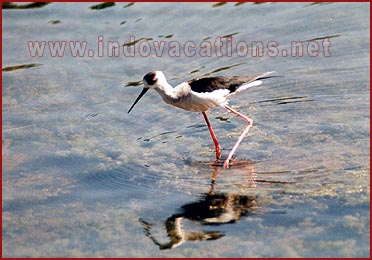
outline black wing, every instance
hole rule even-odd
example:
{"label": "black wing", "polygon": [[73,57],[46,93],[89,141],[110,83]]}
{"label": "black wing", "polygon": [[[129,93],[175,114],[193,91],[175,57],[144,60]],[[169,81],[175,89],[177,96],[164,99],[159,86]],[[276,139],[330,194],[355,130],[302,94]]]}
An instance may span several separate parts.
{"label": "black wing", "polygon": [[270,78],[268,77],[264,77],[268,74],[264,74],[259,76],[236,76],[226,77],[222,76],[212,77],[198,78],[188,81],[188,83],[191,87],[192,91],[200,93],[205,92],[211,92],[215,90],[222,89],[229,89],[230,92],[234,92],[237,88],[246,83],[249,83],[259,79]]}
{"label": "black wing", "polygon": [[187,82],[191,86],[192,91],[200,93],[205,92],[211,92],[215,90],[222,89],[228,89],[231,91],[229,92],[234,92],[237,88],[243,84],[254,80],[257,77],[240,77],[236,76],[232,77],[225,77],[221,76],[219,77],[209,77],[197,79],[193,79]]}

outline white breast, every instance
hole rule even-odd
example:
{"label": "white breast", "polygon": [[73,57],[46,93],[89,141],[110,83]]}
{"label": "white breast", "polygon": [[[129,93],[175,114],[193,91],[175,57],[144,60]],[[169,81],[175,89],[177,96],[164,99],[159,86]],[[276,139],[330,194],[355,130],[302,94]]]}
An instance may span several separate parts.
{"label": "white breast", "polygon": [[188,111],[197,112],[203,112],[209,109],[220,105],[227,104],[227,97],[231,92],[227,89],[221,89],[210,92],[199,93],[192,91],[189,85],[185,82],[172,89],[171,88],[171,93],[156,89],[161,96],[164,101],[169,104],[183,109]]}

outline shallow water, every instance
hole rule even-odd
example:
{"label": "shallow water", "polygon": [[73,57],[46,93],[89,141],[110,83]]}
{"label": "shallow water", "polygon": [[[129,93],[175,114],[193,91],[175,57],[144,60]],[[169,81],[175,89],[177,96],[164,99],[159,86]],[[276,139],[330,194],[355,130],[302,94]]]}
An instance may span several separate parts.
{"label": "shallow water", "polygon": [[[243,3],[133,3],[98,4],[94,3],[52,3],[45,5],[7,6],[3,11],[2,163],[3,257],[368,257],[370,250],[370,96],[369,3]],[[240,94],[231,100],[230,105],[254,120],[254,125],[238,149],[231,168],[226,170],[214,163],[214,147],[201,115],[180,110],[163,103],[157,93],[149,91],[128,116],[127,111],[142,88],[141,77],[150,70],[163,70],[172,85],[203,75],[250,75],[273,70],[279,77],[266,80],[263,85]],[[236,48],[230,55],[203,57],[199,52],[188,58],[182,50],[178,58],[175,46],[166,45],[161,56],[153,49],[147,58],[145,50],[137,50],[135,57],[98,55],[100,44],[108,45],[109,39],[127,47],[171,41],[183,44],[190,40],[198,45],[206,41],[214,43],[219,36],[226,40],[230,35],[234,44],[240,41],[277,42],[280,52],[274,58],[266,52],[262,57],[239,56]],[[207,112],[223,148],[221,156],[226,157],[244,127],[244,123],[220,107]],[[31,57],[27,41],[87,41],[88,47],[84,57],[77,57],[67,48],[61,57],[54,57],[46,47],[43,57]],[[323,48],[324,43],[331,42],[329,55],[291,57],[282,53],[291,51],[291,42],[296,40]]]}

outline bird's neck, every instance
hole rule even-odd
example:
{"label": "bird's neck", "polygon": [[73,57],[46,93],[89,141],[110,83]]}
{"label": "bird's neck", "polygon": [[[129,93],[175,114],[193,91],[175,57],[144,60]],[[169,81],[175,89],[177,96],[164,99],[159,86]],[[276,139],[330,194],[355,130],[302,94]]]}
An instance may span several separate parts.
{"label": "bird's neck", "polygon": [[177,97],[174,92],[174,88],[167,82],[163,82],[163,84],[157,86],[155,89],[161,96],[165,102],[172,100],[177,99]]}

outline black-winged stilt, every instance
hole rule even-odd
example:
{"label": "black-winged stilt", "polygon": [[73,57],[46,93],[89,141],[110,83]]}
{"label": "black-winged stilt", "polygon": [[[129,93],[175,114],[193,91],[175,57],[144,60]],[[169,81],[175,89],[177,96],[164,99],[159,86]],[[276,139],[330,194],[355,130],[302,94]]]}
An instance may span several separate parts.
{"label": "black-winged stilt", "polygon": [[128,112],[129,113],[140,99],[149,89],[153,89],[157,91],[165,102],[169,104],[183,109],[188,111],[197,112],[201,112],[209,129],[215,148],[216,160],[219,160],[221,155],[221,147],[213,130],[206,114],[207,110],[214,107],[221,106],[240,117],[247,123],[247,127],[242,133],[224,163],[224,168],[228,168],[233,155],[237,149],[240,143],[247,133],[253,124],[253,120],[235,110],[227,105],[229,98],[235,94],[254,86],[261,85],[263,79],[270,78],[269,74],[274,72],[268,72],[255,76],[233,76],[227,77],[221,76],[197,78],[180,84],[174,88],[168,83],[164,74],[160,71],[154,71],[146,74],[143,78],[144,88],[131,107]]}

